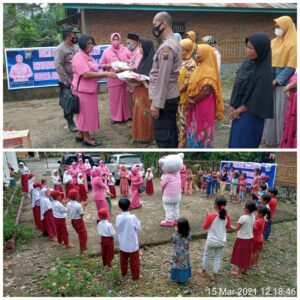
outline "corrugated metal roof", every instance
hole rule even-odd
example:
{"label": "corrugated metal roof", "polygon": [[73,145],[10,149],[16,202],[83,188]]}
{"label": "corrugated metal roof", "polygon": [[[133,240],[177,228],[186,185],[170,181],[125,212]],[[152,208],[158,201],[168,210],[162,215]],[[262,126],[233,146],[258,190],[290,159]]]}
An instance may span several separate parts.
{"label": "corrugated metal roof", "polygon": [[202,3],[194,1],[193,3],[177,2],[162,2],[164,3],[156,2],[145,2],[137,1],[133,0],[124,2],[110,2],[102,0],[101,4],[97,3],[67,3],[63,4],[66,8],[109,9],[147,10],[170,9],[170,10],[179,11],[181,10],[186,11],[198,11],[202,10],[209,11],[257,11],[274,12],[278,11],[282,12],[286,11],[292,13],[297,13],[297,3],[223,3]]}

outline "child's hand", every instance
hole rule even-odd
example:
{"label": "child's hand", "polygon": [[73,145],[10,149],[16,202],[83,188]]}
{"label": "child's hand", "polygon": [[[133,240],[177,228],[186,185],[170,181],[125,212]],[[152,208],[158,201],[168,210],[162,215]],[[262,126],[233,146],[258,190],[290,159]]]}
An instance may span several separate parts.
{"label": "child's hand", "polygon": [[209,213],[208,209],[206,209],[206,215],[210,214]]}

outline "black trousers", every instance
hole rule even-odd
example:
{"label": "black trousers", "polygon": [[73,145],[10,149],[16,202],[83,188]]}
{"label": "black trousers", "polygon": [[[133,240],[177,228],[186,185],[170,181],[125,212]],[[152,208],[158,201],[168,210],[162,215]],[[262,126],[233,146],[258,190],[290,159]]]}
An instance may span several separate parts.
{"label": "black trousers", "polygon": [[[59,81],[60,94],[58,95],[61,97],[63,90],[66,86],[65,87],[65,83],[64,85],[63,83]],[[68,116],[64,110],[64,118],[67,119],[69,118],[67,117],[73,118],[73,114],[69,115]]]}
{"label": "black trousers", "polygon": [[176,117],[179,103],[179,97],[175,97],[177,98],[167,99],[165,104],[165,108],[160,110],[158,119],[154,119],[153,125],[154,127],[154,137],[157,144],[159,148],[178,148],[178,130],[176,121]]}

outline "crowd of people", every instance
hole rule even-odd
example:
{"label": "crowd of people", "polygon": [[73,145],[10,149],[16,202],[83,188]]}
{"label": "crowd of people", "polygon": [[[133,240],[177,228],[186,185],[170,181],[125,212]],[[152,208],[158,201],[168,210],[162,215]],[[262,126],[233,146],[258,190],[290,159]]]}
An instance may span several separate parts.
{"label": "crowd of people", "polygon": [[[160,12],[153,18],[153,34],[159,43],[159,48],[155,50],[153,40],[140,38],[136,33],[127,33],[127,46],[123,45],[120,33],[111,34],[111,46],[104,50],[100,60],[101,72],[98,64],[92,57],[95,41],[93,36],[83,34],[77,39],[76,33],[70,28],[63,32],[63,41],[57,49],[55,60],[62,96],[64,89],[72,89],[72,93],[78,96],[80,107],[75,126],[72,115],[65,115],[71,131],[77,133],[76,142],[89,146],[100,146],[101,142],[93,139],[90,133],[100,130],[98,103],[98,79],[106,76],[111,120],[112,124],[133,120],[126,128],[131,128],[132,141],[151,144],[155,141],[159,148],[212,148],[214,144],[215,121],[224,119],[224,105],[220,80],[221,56],[214,36],[204,36],[198,45],[195,31],[188,31],[184,38],[178,33],[173,33],[171,16],[165,12]],[[296,91],[297,35],[294,22],[289,16],[283,16],[274,20],[275,38],[271,41],[265,33],[255,33],[245,38],[246,56],[237,73],[230,100],[230,114],[232,122],[228,148],[258,148],[262,142],[268,145],[292,148],[296,147]],[[124,81],[118,78],[117,74],[124,71],[132,71],[149,77],[149,81],[142,82],[132,79]],[[115,67],[116,62],[126,63],[127,66]]]}
{"label": "crowd of people", "polygon": [[[23,192],[28,193],[31,198],[34,220],[36,228],[55,242],[68,248],[75,247],[70,243],[67,227],[66,217],[70,218],[72,226],[78,235],[80,251],[82,255],[87,249],[87,241],[88,237],[84,217],[85,210],[88,204],[88,177],[91,176],[92,198],[95,204],[97,213],[97,225],[98,233],[101,238],[101,254],[104,267],[111,268],[114,255],[114,241],[117,233],[120,250],[120,266],[122,275],[126,276],[128,272],[128,261],[133,280],[138,280],[140,276],[140,264],[138,235],[141,230],[141,222],[136,216],[130,213],[133,209],[140,208],[140,194],[145,191],[150,197],[154,192],[153,184],[154,168],[148,168],[145,175],[146,185],[145,189],[141,189],[143,179],[137,166],[133,166],[130,172],[123,166],[119,168],[120,178],[120,199],[118,203],[121,212],[116,219],[116,231],[110,221],[112,208],[111,203],[111,198],[116,198],[115,180],[102,160],[98,167],[92,168],[88,160],[83,161],[82,153],[78,153],[78,163],[74,162],[65,170],[62,182],[57,170],[53,170],[51,176],[52,186],[51,190],[46,179],[38,180],[23,163],[19,164]],[[249,189],[253,200],[245,200],[247,180],[247,174],[239,172],[232,167],[228,171],[226,166],[219,172],[217,167],[213,171],[203,170],[200,166],[195,177],[192,170],[183,164],[178,175],[181,181],[180,190],[188,196],[192,195],[194,189],[205,192],[208,198],[214,194],[213,214],[207,211],[202,228],[208,232],[204,251],[201,274],[207,278],[211,252],[214,256],[213,272],[210,277],[211,281],[216,281],[220,268],[222,252],[226,243],[226,230],[233,230],[237,232],[237,238],[232,252],[231,263],[237,267],[237,271],[232,273],[240,279],[246,273],[247,269],[257,266],[264,242],[268,241],[277,205],[277,188],[268,186],[269,177],[261,174],[261,169],[254,169],[254,178]],[[177,282],[186,283],[192,275],[189,252],[189,245],[191,241],[191,231],[188,219],[179,216],[171,225],[176,229],[172,236],[172,241],[174,248],[172,259],[171,279]],[[228,202],[239,203],[243,205],[243,214],[235,224],[231,226],[231,218],[225,208]],[[225,195],[225,184],[230,184],[229,201]],[[161,177],[161,189],[166,188]],[[131,183],[131,192],[129,193],[129,179]],[[131,199],[127,198],[131,193]]]}

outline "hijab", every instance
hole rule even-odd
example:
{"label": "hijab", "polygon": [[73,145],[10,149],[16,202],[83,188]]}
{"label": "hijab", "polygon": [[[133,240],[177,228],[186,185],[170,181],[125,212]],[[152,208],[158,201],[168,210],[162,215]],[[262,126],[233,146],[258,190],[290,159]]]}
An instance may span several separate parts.
{"label": "hijab", "polygon": [[[121,41],[121,35],[118,33],[113,33],[110,38],[112,44],[112,48],[115,50],[119,50],[120,49]],[[118,43],[114,43],[114,37],[117,36],[119,40]]]}
{"label": "hijab", "polygon": [[179,42],[183,39],[182,38],[181,34],[176,32],[175,34],[174,32],[174,35],[177,41]]}
{"label": "hijab", "polygon": [[215,97],[215,109],[216,107],[215,115],[215,119],[219,120],[223,119],[224,105],[222,97],[221,84],[216,57],[213,49],[210,45],[200,44],[197,48],[197,53],[201,55],[203,61],[197,65],[190,79],[188,87],[187,93],[189,97],[196,97],[205,85],[210,85],[214,91]]}
{"label": "hijab", "polygon": [[192,40],[195,45],[196,41],[196,33],[194,31],[190,31],[188,32],[187,33],[187,34],[191,40]]}
{"label": "hijab", "polygon": [[281,68],[288,67],[296,69],[297,67],[297,32],[293,20],[288,16],[283,16],[274,20],[277,24],[283,31],[283,36],[274,38],[271,43],[272,53],[272,66]]}
{"label": "hijab", "polygon": [[192,57],[194,49],[194,43],[188,38],[186,38],[182,40],[181,39],[180,44],[181,48],[184,48],[187,52],[186,56],[181,58],[184,60],[188,60]]}
{"label": "hijab", "polygon": [[258,56],[255,60],[245,59],[237,73],[230,101],[230,105],[235,108],[244,105],[250,112],[259,117],[264,118],[273,118],[273,90],[272,79],[271,56],[270,38],[264,33],[257,33],[251,35],[246,38],[245,42],[251,42]]}
{"label": "hijab", "polygon": [[141,40],[140,43],[143,50],[143,56],[139,65],[136,71],[136,73],[141,74],[148,76],[152,68],[153,60],[154,54],[155,56],[155,51],[153,42],[150,40]]}

